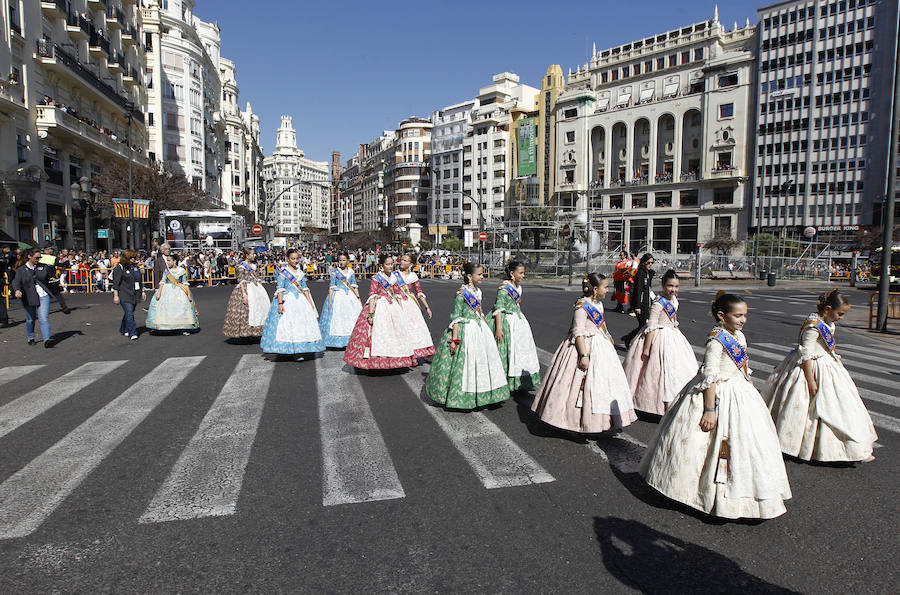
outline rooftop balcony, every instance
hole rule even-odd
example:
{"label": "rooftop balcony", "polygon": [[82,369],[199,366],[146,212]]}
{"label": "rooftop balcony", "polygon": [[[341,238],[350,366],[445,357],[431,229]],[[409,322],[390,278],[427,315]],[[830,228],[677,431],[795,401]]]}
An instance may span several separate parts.
{"label": "rooftop balcony", "polygon": [[[95,96],[105,101],[116,110],[127,110],[129,100],[105,82],[74,57],[55,45],[45,40],[37,40],[37,58],[45,68],[58,74],[62,78],[81,85]],[[142,112],[134,111],[134,121],[144,124],[144,116]]]}
{"label": "rooftop balcony", "polygon": [[64,17],[67,13],[66,0],[41,0],[40,4],[43,15],[51,19]]}
{"label": "rooftop balcony", "polygon": [[108,135],[54,106],[37,106],[37,118],[36,123],[39,134],[43,136],[51,135],[65,142],[69,142],[86,149],[92,149],[104,157],[115,159],[128,160],[130,156],[135,163],[145,167],[149,165],[148,159],[136,151],[131,151],[125,143],[113,139]]}
{"label": "rooftop balcony", "polygon": [[711,169],[711,175],[713,179],[720,179],[737,178],[741,177],[741,173],[739,169],[731,166],[727,166],[725,167],[719,167]]}

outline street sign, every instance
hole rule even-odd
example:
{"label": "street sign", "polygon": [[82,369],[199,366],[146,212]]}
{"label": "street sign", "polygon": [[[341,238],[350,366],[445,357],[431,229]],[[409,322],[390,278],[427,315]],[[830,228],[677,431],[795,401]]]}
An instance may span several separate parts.
{"label": "street sign", "polygon": [[251,228],[251,232],[255,235],[260,235],[263,231],[263,230],[262,226],[257,224],[258,225],[253,225]]}
{"label": "street sign", "polygon": [[99,239],[107,239],[109,236],[109,230],[107,229],[97,229],[96,232],[96,237]]}
{"label": "street sign", "polygon": [[486,241],[488,237],[486,232],[480,232],[479,235],[479,240],[482,241]]}
{"label": "street sign", "polygon": [[562,229],[563,229],[563,234],[566,236],[570,235],[570,226],[567,224],[565,224]]}
{"label": "street sign", "polygon": [[403,242],[402,244],[402,248],[403,246],[404,248],[407,247],[407,242]]}

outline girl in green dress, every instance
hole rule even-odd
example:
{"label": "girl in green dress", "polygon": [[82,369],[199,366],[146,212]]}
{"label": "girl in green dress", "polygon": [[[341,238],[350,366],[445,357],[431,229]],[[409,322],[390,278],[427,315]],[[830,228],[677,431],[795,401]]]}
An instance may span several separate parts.
{"label": "girl in green dress", "polygon": [[434,401],[448,408],[469,410],[506,400],[510,396],[506,370],[502,363],[493,334],[485,319],[482,309],[482,293],[479,287],[483,278],[483,266],[468,262],[463,267],[463,284],[456,296],[450,324],[442,335],[425,385],[428,396]]}
{"label": "girl in green dress", "polygon": [[502,362],[507,370],[508,384],[511,391],[532,389],[540,385],[539,364],[537,350],[530,325],[520,310],[523,291],[521,284],[525,276],[525,266],[512,259],[507,265],[506,270],[508,279],[500,285],[495,303],[489,320]]}

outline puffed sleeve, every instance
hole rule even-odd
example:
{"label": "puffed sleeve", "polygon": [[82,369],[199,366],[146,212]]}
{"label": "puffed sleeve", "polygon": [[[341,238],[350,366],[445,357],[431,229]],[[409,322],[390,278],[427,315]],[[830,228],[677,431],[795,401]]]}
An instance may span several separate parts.
{"label": "puffed sleeve", "polygon": [[454,301],[454,307],[449,325],[451,327],[457,323],[465,323],[467,320],[466,315],[470,307],[460,293],[458,294]]}
{"label": "puffed sleeve", "polygon": [[580,336],[586,336],[588,333],[587,327],[588,319],[586,311],[581,307],[579,307],[574,310],[570,333],[571,339],[573,340]]}
{"label": "puffed sleeve", "polygon": [[369,295],[366,302],[367,304],[372,301],[376,300],[384,295],[384,292],[382,287],[378,281],[373,277],[370,281]]}
{"label": "puffed sleeve", "polygon": [[277,274],[277,287],[274,295],[278,295],[279,293],[283,293],[287,291],[288,283],[286,279],[285,279],[283,275]]}
{"label": "puffed sleeve", "polygon": [[659,301],[654,301],[651,305],[649,317],[644,329],[645,334],[655,330],[661,329],[665,327],[665,320],[668,316]]}
{"label": "puffed sleeve", "polygon": [[334,270],[331,271],[330,276],[329,289],[335,288],[339,288],[340,283],[337,278],[336,274]]}
{"label": "puffed sleeve", "polygon": [[704,377],[702,383],[698,386],[698,390],[704,390],[713,384],[726,380],[727,378],[722,376],[720,368],[724,352],[724,347],[721,342],[713,338],[707,340],[704,361],[702,366],[702,370]]}
{"label": "puffed sleeve", "polygon": [[420,281],[418,279],[412,284],[412,289],[417,298],[421,297],[425,297],[425,295],[421,287]]}
{"label": "puffed sleeve", "polygon": [[503,312],[507,312],[508,306],[512,300],[511,298],[504,288],[505,287],[502,283],[498,289],[497,297],[491,314],[495,314]]}
{"label": "puffed sleeve", "polygon": [[801,333],[798,349],[801,362],[811,360],[817,359],[822,356],[820,350],[816,348],[819,337],[819,330],[814,326],[810,325],[805,327]]}

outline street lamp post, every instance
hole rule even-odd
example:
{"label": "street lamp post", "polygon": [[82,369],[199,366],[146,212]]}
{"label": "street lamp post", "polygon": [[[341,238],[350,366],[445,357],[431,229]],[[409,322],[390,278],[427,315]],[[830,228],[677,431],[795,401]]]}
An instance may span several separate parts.
{"label": "street lamp post", "polygon": [[484,221],[483,210],[480,202],[478,201],[470,195],[463,191],[459,191],[461,195],[471,200],[477,207],[479,215],[479,264],[484,265],[484,242],[480,239],[480,235],[484,232]]}
{"label": "street lamp post", "polygon": [[96,186],[92,186],[88,177],[82,176],[78,182],[73,182],[70,187],[72,197],[74,201],[79,201],[84,209],[85,215],[85,249],[88,253],[92,252],[92,248],[91,209],[96,205],[98,196],[100,191]]}

